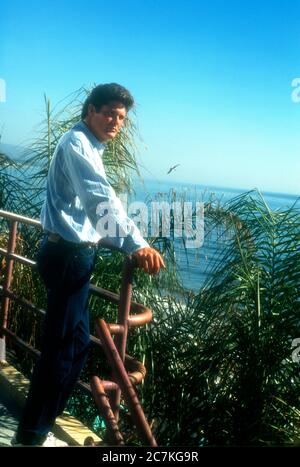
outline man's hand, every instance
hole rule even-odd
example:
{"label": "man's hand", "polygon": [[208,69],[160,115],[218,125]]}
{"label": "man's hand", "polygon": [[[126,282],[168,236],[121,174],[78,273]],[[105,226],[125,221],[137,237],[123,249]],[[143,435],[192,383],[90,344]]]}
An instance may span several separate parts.
{"label": "man's hand", "polygon": [[138,250],[131,255],[137,260],[137,266],[142,269],[149,274],[157,274],[163,266],[165,269],[165,264],[162,257],[159,252],[154,249],[150,247],[146,247]]}

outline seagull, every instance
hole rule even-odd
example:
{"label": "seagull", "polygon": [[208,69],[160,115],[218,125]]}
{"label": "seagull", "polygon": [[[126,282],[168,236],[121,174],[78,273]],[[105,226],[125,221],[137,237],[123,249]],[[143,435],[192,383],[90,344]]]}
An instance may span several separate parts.
{"label": "seagull", "polygon": [[168,175],[170,173],[180,165],[181,164],[177,164],[171,167],[170,168],[167,173]]}

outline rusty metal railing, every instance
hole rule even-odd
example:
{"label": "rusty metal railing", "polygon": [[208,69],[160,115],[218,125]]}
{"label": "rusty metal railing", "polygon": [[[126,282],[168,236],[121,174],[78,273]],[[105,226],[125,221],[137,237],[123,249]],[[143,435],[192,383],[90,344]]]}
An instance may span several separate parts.
{"label": "rusty metal railing", "polygon": [[[101,416],[104,418],[107,431],[106,442],[118,445],[124,444],[124,440],[119,428],[119,409],[122,394],[139,435],[145,445],[156,446],[156,442],[137,396],[134,386],[144,380],[146,369],[142,363],[126,354],[126,346],[128,329],[133,326],[141,326],[151,321],[152,313],[150,309],[138,303],[131,301],[132,291],[132,278],[135,265],[134,260],[130,257],[125,260],[124,265],[121,291],[119,295],[91,284],[90,293],[118,305],[118,316],[117,323],[106,323],[103,319],[97,318],[96,323],[96,336],[90,335],[93,345],[101,346],[112,368],[112,381],[101,380],[98,375],[94,375],[89,384],[79,381],[78,385],[85,391],[92,394]],[[41,353],[23,340],[8,328],[9,302],[14,301],[33,312],[36,316],[45,314],[45,310],[38,307],[33,303],[11,291],[14,263],[18,262],[32,268],[36,267],[36,262],[15,253],[17,241],[17,231],[19,223],[30,225],[36,228],[42,228],[39,221],[9,212],[0,210],[0,218],[5,218],[9,222],[7,249],[0,247],[0,255],[4,256],[6,261],[3,286],[0,286],[1,303],[0,316],[0,360],[5,360],[5,337],[9,337],[15,344],[37,358]],[[94,445],[93,438],[88,438],[84,444],[88,445]]]}

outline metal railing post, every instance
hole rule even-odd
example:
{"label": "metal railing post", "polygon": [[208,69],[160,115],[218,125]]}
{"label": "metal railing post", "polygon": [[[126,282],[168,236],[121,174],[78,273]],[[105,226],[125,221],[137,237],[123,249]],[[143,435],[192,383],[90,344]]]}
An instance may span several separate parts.
{"label": "metal railing post", "polygon": [[[128,257],[125,261],[123,270],[121,290],[120,293],[120,300],[118,308],[118,319],[117,321],[119,325],[123,326],[123,332],[115,336],[115,344],[118,351],[121,359],[124,364],[128,329],[128,321],[130,310],[131,305],[132,289],[132,285],[134,265],[132,258]],[[121,398],[121,390],[119,387],[111,396],[111,404],[114,415],[117,423],[119,419],[119,409]]]}
{"label": "metal railing post", "polygon": [[105,386],[98,376],[92,376],[90,383],[94,399],[100,413],[101,412],[106,422],[106,427],[109,433],[109,441],[116,445],[120,446],[125,444],[123,437],[120,431],[109,401],[108,397],[105,391]]}
{"label": "metal railing post", "polygon": [[[0,342],[0,361],[6,361],[6,355],[5,336],[2,329],[6,329],[7,325],[10,298],[5,294],[10,288],[13,276],[13,270],[14,260],[10,258],[6,260],[5,277],[3,289],[3,294],[1,306],[1,314]],[[12,255],[15,251],[17,232],[18,222],[16,221],[10,221],[9,236],[7,248],[7,253]]]}
{"label": "metal railing post", "polygon": [[139,434],[145,445],[147,445],[155,447],[157,444],[139,401],[134,388],[124,367],[123,362],[116,347],[109,331],[109,327],[105,321],[99,318],[96,322],[98,331],[101,341],[106,344],[103,347],[104,351],[109,362],[114,371],[119,386],[123,394],[124,399],[129,409],[131,416]]}

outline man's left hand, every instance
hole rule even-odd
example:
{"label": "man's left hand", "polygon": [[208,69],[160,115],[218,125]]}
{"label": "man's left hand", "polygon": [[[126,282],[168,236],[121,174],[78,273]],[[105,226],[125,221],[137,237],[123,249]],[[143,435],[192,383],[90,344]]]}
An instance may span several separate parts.
{"label": "man's left hand", "polygon": [[133,257],[137,260],[138,267],[142,269],[149,274],[157,274],[161,268],[165,268],[165,264],[163,259],[159,252],[153,248],[149,247],[145,247],[140,249],[133,253]]}

